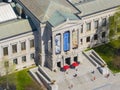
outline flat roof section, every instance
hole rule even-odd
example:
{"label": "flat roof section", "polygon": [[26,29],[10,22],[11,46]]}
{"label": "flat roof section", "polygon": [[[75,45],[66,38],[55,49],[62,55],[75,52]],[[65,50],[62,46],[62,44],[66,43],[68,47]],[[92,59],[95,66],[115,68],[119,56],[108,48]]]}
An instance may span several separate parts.
{"label": "flat roof section", "polygon": [[11,20],[16,19],[17,19],[17,17],[10,4],[4,3],[0,3],[0,23]]}
{"label": "flat roof section", "polygon": [[15,20],[8,22],[0,24],[0,40],[11,37],[17,35],[23,34],[28,32],[32,32],[34,28],[35,29],[36,28],[32,26],[30,22],[26,19],[22,19],[20,20]]}
{"label": "flat roof section", "polygon": [[80,3],[80,1],[81,1],[83,0],[73,0],[69,0],[73,5],[74,6],[80,11],[81,11],[81,14],[78,16],[84,16],[96,13],[109,9],[114,8],[120,6],[120,0],[86,0],[88,1],[84,0],[83,1],[87,1],[83,3]]}

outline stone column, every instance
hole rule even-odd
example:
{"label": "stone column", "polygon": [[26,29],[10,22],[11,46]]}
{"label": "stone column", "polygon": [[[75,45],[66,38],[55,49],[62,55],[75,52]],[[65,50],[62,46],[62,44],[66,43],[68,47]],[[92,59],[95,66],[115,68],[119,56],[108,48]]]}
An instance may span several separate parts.
{"label": "stone column", "polygon": [[12,44],[9,44],[8,49],[8,58],[12,56],[13,52],[12,54]]}
{"label": "stone column", "polygon": [[64,45],[63,40],[63,33],[61,33],[61,66],[62,68],[65,64],[64,55],[64,49],[63,51],[64,46],[63,43]]}
{"label": "stone column", "polygon": [[64,51],[63,48],[63,33],[61,33],[61,53],[62,55]]}
{"label": "stone column", "polygon": [[72,30],[70,30],[70,51],[72,51]]}
{"label": "stone column", "polygon": [[81,24],[78,31],[78,38],[77,36],[78,40],[78,49],[80,49],[81,41],[80,34],[81,36]]}
{"label": "stone column", "polygon": [[53,70],[56,69],[57,65],[56,58],[57,60],[55,53],[55,36],[53,32],[52,34],[52,61],[51,59],[52,63],[51,69]]}
{"label": "stone column", "polygon": [[30,53],[30,42],[27,38],[26,40],[26,52],[29,53]]}
{"label": "stone column", "polygon": [[40,31],[39,29],[40,35],[40,42],[39,40],[40,44],[40,54],[41,66],[44,66],[45,62],[45,44],[44,46],[45,42],[44,43],[45,38],[44,31],[46,24],[40,24]]}

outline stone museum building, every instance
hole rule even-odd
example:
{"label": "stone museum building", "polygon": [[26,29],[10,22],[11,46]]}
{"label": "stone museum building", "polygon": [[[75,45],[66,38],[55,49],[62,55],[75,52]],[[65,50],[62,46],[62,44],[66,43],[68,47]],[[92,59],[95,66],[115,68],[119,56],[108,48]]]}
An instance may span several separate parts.
{"label": "stone museum building", "polygon": [[3,12],[0,16],[0,52],[0,60],[2,61],[3,57],[7,57],[10,61],[16,64],[16,69],[18,69],[29,66],[35,64],[48,67],[52,70],[57,70],[67,64],[71,65],[74,61],[83,62],[80,58],[81,58],[79,54],[84,50],[101,44],[107,43],[109,40],[109,17],[113,15],[117,10],[117,9],[120,4],[120,0],[12,0],[12,1],[8,3],[2,2],[0,4],[0,12]]}

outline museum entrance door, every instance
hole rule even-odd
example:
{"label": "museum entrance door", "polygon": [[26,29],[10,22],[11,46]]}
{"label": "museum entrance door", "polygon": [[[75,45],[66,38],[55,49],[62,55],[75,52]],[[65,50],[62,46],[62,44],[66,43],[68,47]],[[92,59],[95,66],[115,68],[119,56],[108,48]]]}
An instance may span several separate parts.
{"label": "museum entrance door", "polygon": [[78,62],[78,57],[76,57],[78,56],[74,57],[74,61],[77,62]]}
{"label": "museum entrance door", "polygon": [[61,68],[61,62],[57,62],[57,67]]}
{"label": "museum entrance door", "polygon": [[66,64],[70,65],[71,63],[71,59],[70,58],[66,58],[65,61]]}

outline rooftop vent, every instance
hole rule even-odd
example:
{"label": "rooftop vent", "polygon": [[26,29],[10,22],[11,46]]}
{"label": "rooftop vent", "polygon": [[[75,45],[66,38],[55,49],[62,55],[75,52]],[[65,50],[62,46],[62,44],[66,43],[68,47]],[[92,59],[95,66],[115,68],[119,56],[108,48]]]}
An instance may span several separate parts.
{"label": "rooftop vent", "polygon": [[77,5],[89,2],[93,1],[95,0],[80,0],[74,4]]}

